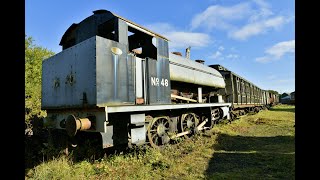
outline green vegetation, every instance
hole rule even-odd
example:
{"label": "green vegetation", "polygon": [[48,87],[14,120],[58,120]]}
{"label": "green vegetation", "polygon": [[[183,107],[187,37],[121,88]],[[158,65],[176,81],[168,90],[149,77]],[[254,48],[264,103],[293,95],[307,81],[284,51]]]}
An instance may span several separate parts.
{"label": "green vegetation", "polygon": [[128,153],[121,153],[117,155],[107,155],[102,159],[97,160],[91,163],[88,161],[75,162],[65,157],[60,157],[40,164],[32,169],[26,170],[26,179],[138,179],[295,179],[295,130],[294,126],[295,122],[295,107],[287,105],[279,105],[268,110],[264,110],[256,114],[242,117],[229,124],[222,123],[217,125],[211,130],[183,141],[177,144],[167,146],[160,150],[147,147],[142,147],[135,149]]}
{"label": "green vegetation", "polygon": [[213,129],[219,134],[217,140],[219,142],[212,147],[216,150],[213,156],[212,166],[207,170],[210,178],[218,179],[222,178],[231,179],[229,178],[252,179],[295,179],[295,130],[294,126],[295,122],[295,107],[287,105],[279,105],[267,111],[262,111],[257,114],[251,116],[247,116],[238,121],[234,122],[228,126],[217,126]]}
{"label": "green vegetation", "polygon": [[25,36],[25,119],[26,123],[29,123],[31,119],[44,117],[46,114],[46,112],[41,110],[41,82],[42,62],[43,60],[53,55],[53,52],[41,47],[34,44],[34,40],[30,37]]}

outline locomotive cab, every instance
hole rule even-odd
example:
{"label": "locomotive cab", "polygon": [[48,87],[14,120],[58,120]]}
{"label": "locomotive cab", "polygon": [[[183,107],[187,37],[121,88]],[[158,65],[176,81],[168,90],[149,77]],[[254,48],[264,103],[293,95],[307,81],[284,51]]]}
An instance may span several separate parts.
{"label": "locomotive cab", "polygon": [[[62,38],[60,44],[62,47],[63,51],[44,61],[43,65],[43,69],[46,73],[49,69],[60,69],[57,71],[43,74],[43,108],[58,108],[67,106],[74,108],[81,108],[85,105],[87,107],[104,107],[108,105],[163,104],[168,104],[171,102],[170,95],[170,80],[168,56],[168,40],[165,38],[106,10],[98,10],[93,12],[94,14],[77,24],[72,24],[65,33]],[[53,81],[57,85],[52,85]],[[65,93],[69,93],[67,97]]]}

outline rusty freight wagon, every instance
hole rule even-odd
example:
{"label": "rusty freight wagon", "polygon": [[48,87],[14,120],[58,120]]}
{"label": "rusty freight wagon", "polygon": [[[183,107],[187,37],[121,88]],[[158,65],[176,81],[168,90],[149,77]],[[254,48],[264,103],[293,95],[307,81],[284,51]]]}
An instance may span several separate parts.
{"label": "rusty freight wagon", "polygon": [[251,82],[231,71],[221,65],[215,64],[217,65],[208,65],[211,67],[219,71],[223,76],[225,80],[226,84],[225,88],[218,90],[218,92],[223,98],[224,102],[232,103],[231,112],[232,116],[236,116],[243,115],[249,112],[258,112],[263,109],[279,102],[277,99],[278,95],[262,89],[257,86]]}

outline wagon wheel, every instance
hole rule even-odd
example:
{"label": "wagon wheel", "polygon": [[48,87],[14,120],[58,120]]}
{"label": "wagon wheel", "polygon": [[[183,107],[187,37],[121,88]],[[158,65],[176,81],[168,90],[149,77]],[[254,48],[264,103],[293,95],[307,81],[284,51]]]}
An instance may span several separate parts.
{"label": "wagon wheel", "polygon": [[230,122],[236,119],[237,117],[237,115],[232,111],[230,111],[230,118],[229,122]]}
{"label": "wagon wheel", "polygon": [[162,117],[157,117],[153,119],[151,124],[148,127],[148,139],[150,143],[153,148],[161,148],[159,147],[169,143],[170,139],[170,138],[168,134],[169,128],[169,118],[165,116]]}
{"label": "wagon wheel", "polygon": [[[181,116],[181,120],[180,123],[182,132],[188,131],[192,131],[193,132],[198,125],[199,124],[199,120],[198,119],[194,113],[187,113],[189,114],[184,114]],[[187,138],[191,136],[192,136],[193,133],[189,134],[185,135],[183,135]]]}

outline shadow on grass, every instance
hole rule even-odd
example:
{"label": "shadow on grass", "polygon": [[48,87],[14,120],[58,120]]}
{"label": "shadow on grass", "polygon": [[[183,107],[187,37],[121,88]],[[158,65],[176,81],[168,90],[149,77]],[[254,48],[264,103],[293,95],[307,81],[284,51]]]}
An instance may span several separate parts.
{"label": "shadow on grass", "polygon": [[218,144],[214,145],[214,153],[212,158],[206,171],[206,175],[207,179],[295,179],[295,137],[291,136],[260,137],[231,136],[224,134],[219,134],[218,139]]}
{"label": "shadow on grass", "polygon": [[280,111],[291,112],[295,112],[295,107],[291,108],[271,108],[268,110],[273,111]]}

